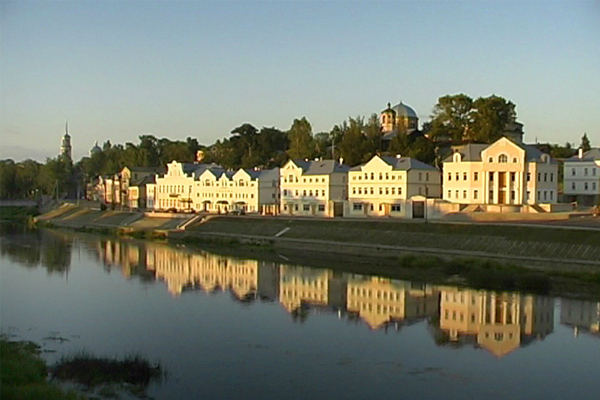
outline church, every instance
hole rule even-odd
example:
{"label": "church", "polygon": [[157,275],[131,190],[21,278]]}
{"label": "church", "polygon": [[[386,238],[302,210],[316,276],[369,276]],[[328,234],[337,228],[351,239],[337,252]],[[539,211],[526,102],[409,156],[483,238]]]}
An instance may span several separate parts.
{"label": "church", "polygon": [[392,107],[390,102],[387,104],[387,108],[380,112],[380,124],[382,131],[382,140],[384,144],[383,148],[388,148],[390,143],[394,137],[401,133],[414,137],[423,136],[423,134],[418,128],[418,116],[415,110],[402,102],[401,102]]}

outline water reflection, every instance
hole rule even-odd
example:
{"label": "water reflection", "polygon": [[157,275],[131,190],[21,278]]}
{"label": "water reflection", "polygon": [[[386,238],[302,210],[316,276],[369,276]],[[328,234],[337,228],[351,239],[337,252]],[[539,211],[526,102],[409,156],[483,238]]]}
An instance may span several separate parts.
{"label": "water reflection", "polygon": [[0,255],[5,256],[14,262],[30,268],[36,268],[40,265],[47,270],[50,274],[55,273],[62,274],[68,272],[70,265],[73,241],[57,232],[49,231],[33,231],[20,227],[7,225],[3,225],[1,238]]}
{"label": "water reflection", "polygon": [[[401,330],[403,326],[426,320],[433,339],[440,346],[469,346],[485,349],[495,356],[500,357],[537,341],[543,340],[554,331],[554,298],[513,292],[499,292],[438,285],[374,276],[346,273],[276,262],[231,257],[204,251],[195,251],[156,243],[91,236],[79,237],[75,240],[87,241],[87,246],[106,270],[119,269],[125,278],[139,277],[147,281],[163,281],[174,298],[187,291],[196,290],[211,293],[228,291],[235,301],[247,304],[257,301],[277,301],[290,315],[293,321],[303,323],[314,313],[328,313],[357,324],[363,324],[372,330]],[[52,232],[44,231],[35,233],[22,243],[17,235],[2,241],[1,253],[31,268],[41,264],[51,272],[68,270],[71,257],[73,238]],[[600,316],[600,302],[561,299],[560,323],[573,328],[575,334],[585,332],[599,338]]]}

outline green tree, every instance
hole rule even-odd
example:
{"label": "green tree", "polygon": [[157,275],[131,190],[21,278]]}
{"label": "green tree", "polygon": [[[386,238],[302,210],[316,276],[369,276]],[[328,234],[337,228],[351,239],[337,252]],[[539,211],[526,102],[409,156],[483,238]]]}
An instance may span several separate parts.
{"label": "green tree", "polygon": [[312,158],[315,152],[315,147],[312,135],[312,126],[306,118],[305,116],[300,119],[294,119],[294,120],[287,134],[289,142],[288,156],[292,159],[301,159]]}
{"label": "green tree", "polygon": [[368,161],[370,159],[376,154],[380,154],[382,150],[382,132],[377,114],[372,114],[369,118],[365,126],[364,130],[366,138],[365,149],[364,147],[365,154],[363,158],[364,161]]}
{"label": "green tree", "polygon": [[13,198],[17,190],[17,178],[16,165],[12,159],[7,159],[5,160],[0,160],[0,198],[5,199]]}
{"label": "green tree", "polygon": [[479,98],[473,102],[472,124],[469,128],[465,139],[483,143],[492,143],[502,137],[506,125],[516,121],[515,105],[511,102],[498,96],[493,95],[486,98]]}
{"label": "green tree", "polygon": [[343,133],[342,139],[339,145],[340,153],[341,157],[344,159],[344,163],[350,166],[355,166],[365,161],[365,150],[367,145],[367,141],[364,132],[364,119],[361,117],[351,118],[348,119],[348,123],[343,123],[341,129]]}
{"label": "green tree", "polygon": [[583,152],[586,152],[590,150],[591,148],[591,144],[587,136],[587,132],[586,134],[585,132],[581,139],[581,144],[580,146],[583,150]]}
{"label": "green tree", "polygon": [[462,140],[469,130],[469,127],[472,121],[473,105],[473,100],[468,96],[464,94],[458,94],[456,95],[447,95],[439,98],[437,103],[433,109],[432,119],[429,123],[429,133],[432,138],[437,139],[448,138],[452,140],[458,141]]}

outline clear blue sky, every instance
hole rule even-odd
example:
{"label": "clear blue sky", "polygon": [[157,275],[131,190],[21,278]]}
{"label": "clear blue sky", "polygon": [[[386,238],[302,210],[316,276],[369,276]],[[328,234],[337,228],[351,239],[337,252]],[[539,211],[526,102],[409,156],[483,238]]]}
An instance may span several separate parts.
{"label": "clear blue sky", "polygon": [[578,142],[585,131],[595,147],[600,145],[600,1],[499,1],[405,1],[389,2],[295,1],[243,2],[169,1],[146,2],[136,1],[1,1],[0,12],[0,158],[43,160],[57,155],[66,117],[69,121],[75,161],[87,154],[94,142],[137,143],[140,133],[180,140],[190,136],[207,145],[228,136],[233,128],[243,123],[288,129],[294,118],[307,117],[316,132],[327,131],[350,116],[367,116],[401,100],[414,108],[425,123],[440,95],[464,93],[474,98],[498,94],[516,103],[518,118],[525,126],[525,141]]}

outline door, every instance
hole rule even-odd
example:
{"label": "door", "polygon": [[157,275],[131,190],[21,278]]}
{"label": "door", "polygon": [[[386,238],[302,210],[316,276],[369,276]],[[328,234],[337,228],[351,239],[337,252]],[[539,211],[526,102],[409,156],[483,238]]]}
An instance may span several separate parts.
{"label": "door", "polygon": [[424,218],[425,209],[425,205],[423,201],[412,202],[412,218]]}

